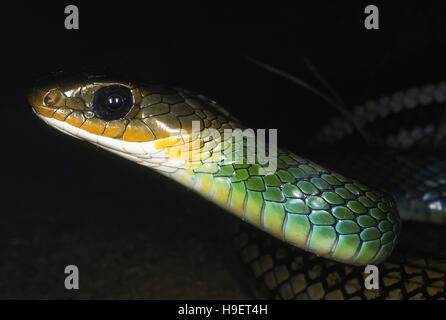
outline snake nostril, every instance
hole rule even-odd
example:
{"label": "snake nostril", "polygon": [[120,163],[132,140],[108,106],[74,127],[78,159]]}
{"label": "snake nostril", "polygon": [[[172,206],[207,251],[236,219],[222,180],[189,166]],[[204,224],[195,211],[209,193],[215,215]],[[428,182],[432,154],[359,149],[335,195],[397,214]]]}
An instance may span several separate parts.
{"label": "snake nostril", "polygon": [[52,89],[54,90],[51,90],[44,96],[43,101],[44,105],[48,107],[59,107],[63,105],[64,103],[64,98],[63,93],[56,89]]}
{"label": "snake nostril", "polygon": [[50,93],[48,94],[44,97],[44,103],[46,106],[50,106],[55,103],[55,98],[53,94]]}

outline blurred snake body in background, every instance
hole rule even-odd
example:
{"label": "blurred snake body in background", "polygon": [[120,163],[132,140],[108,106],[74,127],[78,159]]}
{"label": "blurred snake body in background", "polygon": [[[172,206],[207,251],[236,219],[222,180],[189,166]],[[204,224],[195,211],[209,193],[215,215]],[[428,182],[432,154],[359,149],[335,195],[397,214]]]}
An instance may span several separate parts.
{"label": "blurred snake body in background", "polygon": [[[246,263],[249,263],[256,276],[262,278],[271,293],[278,298],[370,298],[359,283],[360,293],[354,291],[349,293],[348,284],[359,273],[348,265],[378,264],[386,260],[392,253],[400,234],[399,210],[406,216],[416,219],[424,214],[412,214],[414,207],[420,208],[419,202],[400,200],[409,194],[405,191],[397,196],[398,208],[392,196],[285,150],[278,149],[276,172],[263,173],[264,165],[246,161],[251,151],[245,140],[235,143],[211,138],[210,129],[215,129],[223,135],[225,129],[245,129],[241,124],[219,105],[203,96],[186,90],[147,84],[139,84],[96,76],[81,76],[70,79],[51,79],[35,86],[28,97],[34,112],[49,125],[65,133],[87,141],[135,162],[152,168],[192,189],[241,219],[277,238],[276,246],[271,246],[271,239],[265,238],[268,245],[260,245],[263,236],[243,229],[247,227],[243,224],[237,242]],[[435,193],[441,180],[423,186],[425,175],[411,178],[412,186],[403,183],[409,193],[420,193],[410,198],[430,201],[427,209],[436,214],[431,220],[443,220],[441,195]],[[338,119],[323,132],[332,140],[341,140],[353,131],[348,123]],[[302,272],[311,272],[308,263],[319,266],[319,270],[328,270],[334,266],[335,273],[346,278],[334,281],[334,285],[318,280],[322,273],[311,276]],[[232,163],[224,162],[220,156],[228,147],[234,155],[243,149],[243,158]],[[441,162],[430,163],[432,176],[437,177],[441,171]],[[192,130],[193,120],[200,123],[200,135],[195,136]],[[344,154],[334,154],[326,163],[332,166]],[[301,263],[296,265],[298,247],[310,253],[301,256]],[[341,128],[342,135],[333,135],[330,131],[335,125]],[[379,157],[384,158],[394,156],[383,151]],[[403,182],[390,179],[384,179],[397,185]],[[382,185],[386,191],[393,194],[392,188]],[[371,165],[379,166],[379,160],[373,160]],[[405,158],[399,158],[400,164],[406,164]],[[324,140],[324,133],[314,139]],[[385,141],[392,143],[396,139],[391,137]],[[362,157],[351,157],[357,161]],[[356,167],[353,163],[347,167]],[[426,270],[426,265],[420,267]]]}

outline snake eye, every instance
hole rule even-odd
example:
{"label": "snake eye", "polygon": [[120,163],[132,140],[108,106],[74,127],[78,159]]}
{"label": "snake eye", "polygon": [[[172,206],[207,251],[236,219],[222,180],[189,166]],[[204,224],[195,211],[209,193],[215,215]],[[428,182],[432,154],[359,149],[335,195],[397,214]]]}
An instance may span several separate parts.
{"label": "snake eye", "polygon": [[94,95],[93,102],[93,106],[95,113],[98,117],[107,121],[116,120],[124,117],[129,111],[134,104],[134,100],[133,96],[131,92],[127,87],[120,85],[109,85],[111,86],[104,87],[96,91]]}

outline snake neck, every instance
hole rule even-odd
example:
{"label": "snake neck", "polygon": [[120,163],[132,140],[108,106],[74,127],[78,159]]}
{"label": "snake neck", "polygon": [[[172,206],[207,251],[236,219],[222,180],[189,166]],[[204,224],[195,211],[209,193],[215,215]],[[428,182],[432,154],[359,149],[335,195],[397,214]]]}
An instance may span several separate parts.
{"label": "snake neck", "polygon": [[393,199],[387,195],[287,151],[279,150],[277,158],[277,170],[272,173],[263,174],[261,165],[247,163],[246,159],[242,163],[208,162],[190,167],[183,167],[169,173],[164,174],[193,190],[241,219],[274,236],[299,248],[333,260],[356,265],[382,262],[392,252],[400,231],[400,221]]}

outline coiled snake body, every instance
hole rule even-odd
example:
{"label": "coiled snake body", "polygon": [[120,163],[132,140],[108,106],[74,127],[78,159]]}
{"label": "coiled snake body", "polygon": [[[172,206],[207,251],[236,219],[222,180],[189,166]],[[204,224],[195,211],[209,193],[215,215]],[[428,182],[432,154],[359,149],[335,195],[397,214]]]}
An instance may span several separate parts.
{"label": "coiled snake body", "polygon": [[[400,220],[395,202],[390,195],[287,151],[279,149],[277,155],[277,168],[273,173],[263,170],[267,165],[247,160],[253,152],[246,139],[236,142],[224,135],[224,129],[245,128],[225,110],[214,102],[200,95],[181,89],[134,83],[102,77],[82,75],[71,79],[50,79],[33,88],[28,98],[36,114],[47,123],[65,133],[92,143],[131,160],[154,169],[196,191],[211,201],[223,207],[241,219],[279,239],[275,242],[264,235],[257,235],[242,225],[237,242],[245,261],[250,264],[257,277],[262,277],[274,296],[284,298],[329,298],[328,285],[315,287],[313,280],[321,276],[308,277],[298,272],[310,270],[304,261],[309,260],[313,264],[345,268],[343,277],[347,278],[356,272],[346,273],[348,265],[380,264],[391,255],[400,234]],[[315,258],[311,255],[302,255],[302,264],[295,265],[296,247],[323,258]],[[356,296],[341,290],[341,295],[335,290],[334,298]],[[225,138],[217,139],[211,135],[211,128],[216,130]],[[194,122],[199,124],[200,134],[196,135],[192,128]],[[346,282],[339,279],[335,288],[344,287]],[[261,247],[262,236],[269,245]],[[228,161],[227,155],[237,155]]]}

